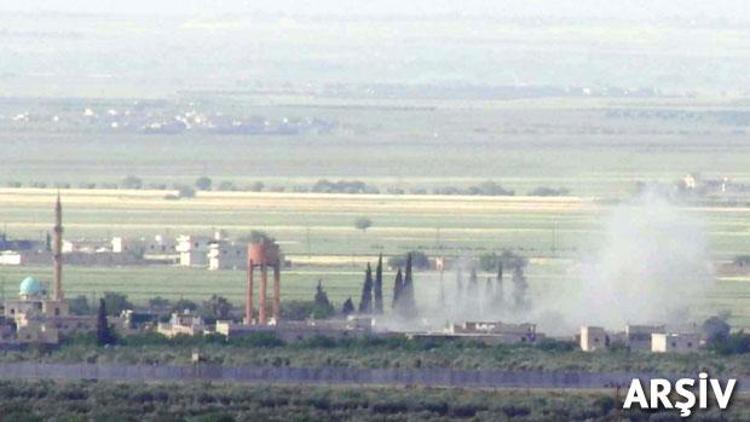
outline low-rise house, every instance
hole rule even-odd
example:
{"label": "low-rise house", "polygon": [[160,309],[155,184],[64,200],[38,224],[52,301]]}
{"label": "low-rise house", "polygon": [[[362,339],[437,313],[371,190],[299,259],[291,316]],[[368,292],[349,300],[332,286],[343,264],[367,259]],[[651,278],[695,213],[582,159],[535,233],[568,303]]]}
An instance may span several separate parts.
{"label": "low-rise house", "polygon": [[223,241],[216,241],[209,244],[208,251],[208,266],[209,270],[236,269],[241,269],[246,267],[247,263],[247,245],[231,243]]}
{"label": "low-rise house", "polygon": [[184,266],[196,267],[194,266],[204,267],[208,265],[208,254],[209,246],[212,242],[211,238],[206,236],[180,235],[177,239],[177,243],[176,250],[179,254],[179,265]]}
{"label": "low-rise house", "polygon": [[605,350],[610,344],[610,338],[609,336],[603,327],[593,326],[582,326],[580,330],[580,346],[582,351],[591,352]]}
{"label": "low-rise house", "polygon": [[665,325],[627,325],[625,328],[625,342],[627,347],[631,350],[648,351],[652,350],[652,335],[655,333],[665,333]]}
{"label": "low-rise house", "polygon": [[674,333],[654,333],[652,336],[652,346],[651,351],[657,353],[673,352],[674,353],[688,353],[696,351],[702,344],[702,341],[700,335],[696,333],[684,333],[680,334]]}
{"label": "low-rise house", "polygon": [[413,338],[424,338],[458,340],[462,339],[476,341],[489,345],[506,344],[533,343],[546,336],[536,331],[536,325],[529,323],[513,324],[496,321],[465,321],[467,322],[449,324],[448,327],[441,332],[408,333],[406,337]]}
{"label": "low-rise house", "polygon": [[180,335],[186,335],[191,336],[205,333],[207,328],[202,318],[198,315],[192,313],[187,310],[181,313],[173,313],[169,322],[167,323],[159,323],[157,327],[157,332],[167,337],[171,338]]}

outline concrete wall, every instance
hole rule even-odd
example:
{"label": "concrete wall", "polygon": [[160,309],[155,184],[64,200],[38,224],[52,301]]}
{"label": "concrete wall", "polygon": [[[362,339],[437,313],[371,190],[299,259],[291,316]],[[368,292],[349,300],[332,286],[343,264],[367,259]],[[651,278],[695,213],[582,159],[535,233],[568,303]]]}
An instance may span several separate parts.
{"label": "concrete wall", "polygon": [[[467,371],[444,369],[412,369],[408,370],[390,369],[320,368],[252,367],[225,367],[209,365],[183,366],[151,365],[85,364],[2,363],[0,367],[0,378],[13,379],[43,379],[76,380],[82,379],[139,382],[154,381],[169,381],[180,382],[197,380],[242,383],[341,384],[407,385],[450,386],[472,388],[503,388],[596,389],[621,387],[626,389],[634,377],[646,382],[653,377],[675,380],[683,377],[636,373],[539,372],[479,371]],[[750,391],[750,376],[738,380],[737,390]]]}

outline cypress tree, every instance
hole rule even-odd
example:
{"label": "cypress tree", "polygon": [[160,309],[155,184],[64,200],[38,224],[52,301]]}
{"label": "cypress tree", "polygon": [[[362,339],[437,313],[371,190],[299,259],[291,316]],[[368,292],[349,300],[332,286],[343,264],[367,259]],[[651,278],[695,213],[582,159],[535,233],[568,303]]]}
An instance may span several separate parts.
{"label": "cypress tree", "polygon": [[368,314],[372,312],[372,296],[373,284],[371,267],[369,263],[367,265],[361,298],[359,308],[359,312],[363,314]]}
{"label": "cypress tree", "polygon": [[416,304],[414,288],[412,266],[412,256],[409,252],[407,256],[406,269],[404,279],[404,290],[402,295],[404,304],[403,311],[404,316],[408,316],[410,317],[416,315]]}
{"label": "cypress tree", "polygon": [[399,267],[396,275],[394,285],[393,294],[392,309],[396,309],[399,303],[399,302],[403,288],[403,281],[401,268]]}
{"label": "cypress tree", "polygon": [[496,278],[496,284],[494,292],[494,302],[496,306],[501,306],[504,300],[503,283],[503,265],[502,261],[499,261],[498,266],[498,270]]}
{"label": "cypress tree", "polygon": [[513,284],[513,296],[514,304],[517,309],[521,309],[526,307],[527,303],[527,296],[528,284],[521,265],[517,265],[514,269],[512,280]]}
{"label": "cypress tree", "polygon": [[383,260],[382,253],[380,253],[377,266],[375,275],[374,292],[374,305],[375,307],[374,312],[377,314],[383,314],[383,296],[382,292],[383,270]]}
{"label": "cypress tree", "polygon": [[468,283],[467,294],[471,300],[475,299],[478,295],[478,281],[477,272],[474,266],[471,271]]}
{"label": "cypress tree", "polygon": [[352,300],[350,296],[344,303],[342,307],[342,311],[341,312],[343,316],[348,316],[354,313],[355,311],[354,305]]}
{"label": "cypress tree", "polygon": [[460,302],[462,300],[463,292],[463,278],[462,269],[460,263],[458,263],[457,268],[456,285],[457,283],[457,297]]}
{"label": "cypress tree", "polygon": [[99,345],[105,345],[114,344],[115,340],[110,327],[107,320],[106,308],[104,298],[100,299],[97,317],[97,341]]}

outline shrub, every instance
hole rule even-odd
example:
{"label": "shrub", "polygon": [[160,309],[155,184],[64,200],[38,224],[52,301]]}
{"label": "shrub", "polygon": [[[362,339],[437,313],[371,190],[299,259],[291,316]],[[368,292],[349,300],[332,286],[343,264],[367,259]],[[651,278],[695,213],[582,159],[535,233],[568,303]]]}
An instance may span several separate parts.
{"label": "shrub", "polygon": [[120,185],[124,189],[141,189],[143,186],[143,181],[141,178],[131,175],[126,177],[122,180]]}
{"label": "shrub", "polygon": [[203,176],[198,178],[195,182],[195,187],[199,190],[201,190],[206,191],[211,189],[212,185],[212,181],[209,177],[205,176]]}
{"label": "shrub", "polygon": [[178,192],[178,194],[177,194],[179,198],[191,198],[195,197],[195,190],[191,187],[184,185],[178,185],[180,186],[176,186],[176,188]]}
{"label": "shrub", "polygon": [[359,230],[365,231],[372,226],[372,220],[371,220],[367,217],[360,217],[354,220],[354,227]]}
{"label": "shrub", "polygon": [[568,189],[560,187],[560,188],[538,187],[527,194],[530,196],[565,196],[570,193]]}
{"label": "shrub", "polygon": [[398,256],[394,256],[388,259],[387,264],[390,268],[405,267],[408,253],[410,253],[412,257],[412,264],[414,269],[425,270],[431,268],[430,262],[428,256],[424,253],[420,251],[415,250],[403,255]]}

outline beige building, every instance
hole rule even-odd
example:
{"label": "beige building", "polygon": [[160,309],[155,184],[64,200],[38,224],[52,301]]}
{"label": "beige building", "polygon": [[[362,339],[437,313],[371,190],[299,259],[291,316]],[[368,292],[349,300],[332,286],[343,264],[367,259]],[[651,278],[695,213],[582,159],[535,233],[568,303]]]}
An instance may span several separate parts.
{"label": "beige building", "polygon": [[693,333],[676,334],[674,333],[654,333],[652,336],[652,346],[651,351],[657,353],[664,353],[668,352],[677,353],[688,353],[696,351],[701,345],[701,339],[700,335]]}
{"label": "beige building", "polygon": [[609,336],[603,327],[591,326],[582,326],[580,330],[580,344],[581,350],[588,352],[592,352],[601,350],[605,350],[609,346],[610,340]]}
{"label": "beige building", "polygon": [[632,351],[652,351],[652,334],[665,333],[665,325],[627,325],[625,328],[625,343]]}
{"label": "beige building", "polygon": [[201,317],[187,310],[181,313],[173,313],[169,322],[167,323],[159,323],[157,326],[157,332],[167,337],[172,338],[179,335],[185,335],[192,336],[198,334],[204,334],[207,328],[202,318]]}
{"label": "beige building", "polygon": [[179,265],[193,267],[204,267],[208,265],[208,254],[209,246],[212,241],[210,237],[204,236],[180,235],[177,239],[177,243],[176,250],[179,254]]}
{"label": "beige building", "polygon": [[238,269],[244,269],[247,264],[247,245],[231,243],[222,241],[216,241],[209,244],[208,253],[208,266],[209,270]]}

